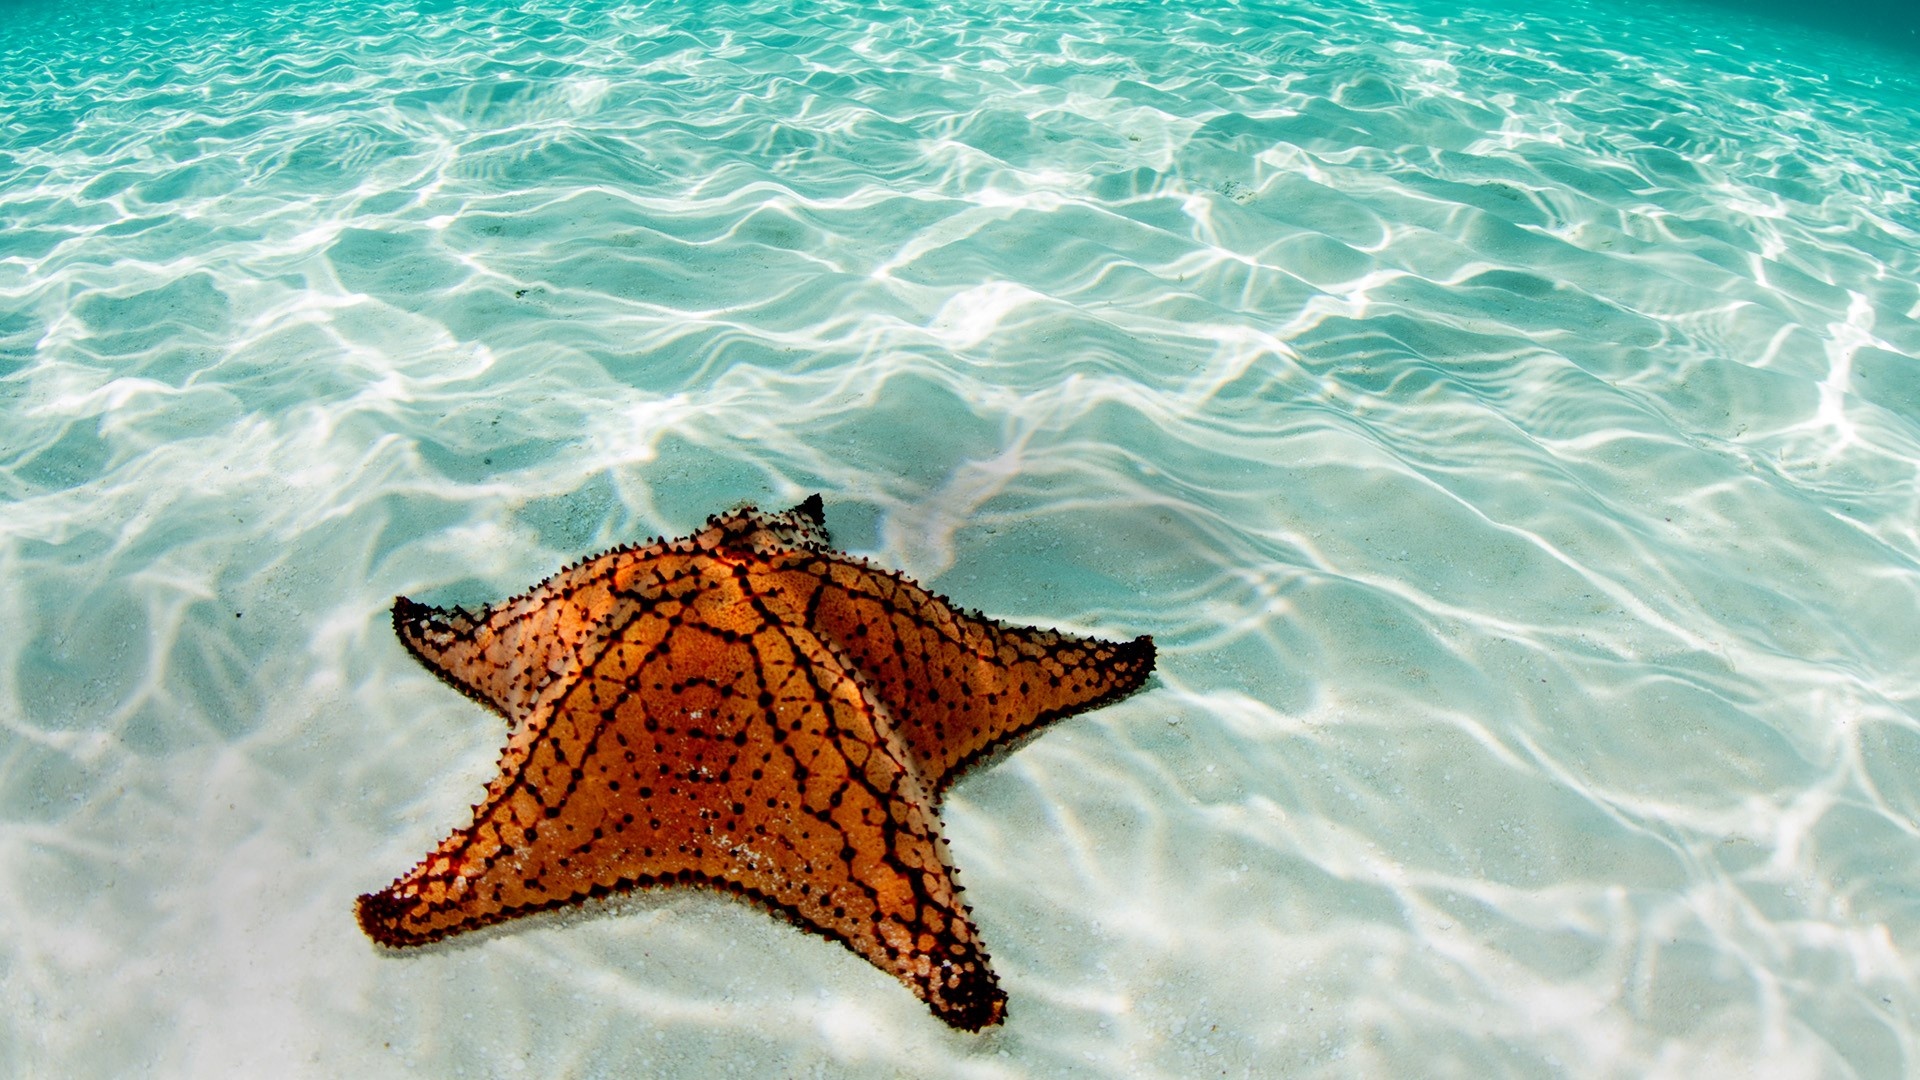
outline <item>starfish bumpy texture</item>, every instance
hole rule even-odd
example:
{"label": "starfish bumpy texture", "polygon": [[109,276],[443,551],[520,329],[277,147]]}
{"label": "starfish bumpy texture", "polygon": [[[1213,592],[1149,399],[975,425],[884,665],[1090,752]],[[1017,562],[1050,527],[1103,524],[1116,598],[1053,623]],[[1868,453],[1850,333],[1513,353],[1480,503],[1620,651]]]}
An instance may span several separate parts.
{"label": "starfish bumpy texture", "polygon": [[475,613],[395,600],[395,631],[418,659],[446,681],[509,720],[509,742],[475,817],[386,889],[360,897],[357,917],[368,935],[391,948],[418,945],[496,922],[633,888],[677,883],[734,892],[844,945],[907,985],[946,1023],[971,1032],[1002,1021],[1006,1004],[948,863],[936,813],[938,798],[968,765],[1049,721],[1112,701],[1139,688],[1155,665],[1151,638],[1116,643],[1005,625],[962,610],[899,575],[829,549],[819,496],[777,515],[744,507],[683,538],[617,549],[567,568],[525,594]]}

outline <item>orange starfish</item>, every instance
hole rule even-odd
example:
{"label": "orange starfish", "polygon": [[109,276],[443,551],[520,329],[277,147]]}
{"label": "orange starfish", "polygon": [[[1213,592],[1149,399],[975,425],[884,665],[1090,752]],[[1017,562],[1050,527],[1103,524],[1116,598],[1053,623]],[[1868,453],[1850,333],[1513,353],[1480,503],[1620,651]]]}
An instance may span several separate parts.
{"label": "orange starfish", "polygon": [[521,915],[637,887],[683,883],[733,891],[839,942],[906,984],[945,1022],[971,1032],[1002,1021],[1006,1003],[952,875],[935,810],[939,797],[967,765],[1048,721],[1117,699],[1139,688],[1155,664],[1151,638],[1114,643],[1001,624],[957,608],[900,575],[829,550],[819,495],[779,515],[748,508],[712,519],[691,537],[614,550],[566,569],[525,594],[474,614],[396,599],[392,616],[401,641],[437,675],[510,721],[510,740],[475,818],[385,890],[360,897],[356,913],[366,933],[388,947],[414,946]]}

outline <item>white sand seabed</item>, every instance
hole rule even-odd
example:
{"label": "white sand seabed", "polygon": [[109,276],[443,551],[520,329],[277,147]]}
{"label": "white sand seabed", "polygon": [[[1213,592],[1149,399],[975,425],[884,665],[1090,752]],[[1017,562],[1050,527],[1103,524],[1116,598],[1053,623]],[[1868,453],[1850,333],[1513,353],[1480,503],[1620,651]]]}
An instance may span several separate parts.
{"label": "white sand seabed", "polygon": [[[1920,923],[1920,238],[1914,60],[1701,8],[1650,14],[1591,3],[1554,14],[1356,1],[1244,13],[1224,6],[555,5],[476,13],[419,5],[212,10],[14,5],[0,40],[0,865],[0,1074],[26,1076],[1900,1076],[1914,1071]],[[835,541],[995,617],[1114,637],[1152,633],[1161,665],[1146,693],[1064,722],[956,786],[942,809],[952,857],[1010,1002],[1003,1028],[958,1034],[858,957],[723,896],[660,890],[392,955],[362,936],[351,910],[461,823],[493,769],[504,726],[413,662],[391,633],[392,597],[482,604],[614,543],[679,532],[742,500],[780,507],[819,490]]]}

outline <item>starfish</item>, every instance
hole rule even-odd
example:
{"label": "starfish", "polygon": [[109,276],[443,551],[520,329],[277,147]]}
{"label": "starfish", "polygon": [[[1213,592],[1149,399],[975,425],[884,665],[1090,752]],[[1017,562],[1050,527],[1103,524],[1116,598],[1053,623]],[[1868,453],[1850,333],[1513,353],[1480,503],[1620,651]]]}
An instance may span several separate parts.
{"label": "starfish", "polygon": [[509,721],[508,745],[473,819],[386,889],[360,897],[356,914],[365,933],[389,948],[416,946],[507,919],[640,887],[689,884],[733,892],[845,946],[904,983],[949,1025],[972,1032],[1003,1021],[1006,1002],[952,873],[936,810],[941,796],[967,767],[1053,720],[1121,698],[1140,687],[1155,664],[1151,638],[1111,642],[1001,624],[957,607],[906,578],[830,549],[818,494],[777,515],[742,507],[684,538],[616,549],[565,569],[522,595],[473,613],[396,599],[391,613],[399,638],[429,670]]}

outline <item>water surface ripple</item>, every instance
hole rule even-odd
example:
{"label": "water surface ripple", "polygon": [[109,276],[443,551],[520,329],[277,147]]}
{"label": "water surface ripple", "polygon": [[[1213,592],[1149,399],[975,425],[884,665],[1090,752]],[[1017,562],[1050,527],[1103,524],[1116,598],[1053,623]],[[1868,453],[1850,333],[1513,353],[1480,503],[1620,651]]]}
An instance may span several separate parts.
{"label": "water surface ripple", "polygon": [[[0,1073],[29,1074],[1032,1076],[1899,1076],[1920,1069],[1920,466],[1920,75],[1907,60],[1706,9],[1627,13],[1594,1],[1541,12],[1347,0],[1312,5],[933,3],[327,4],[8,5],[0,40],[0,729]],[[781,506],[821,490],[838,540],[995,616],[1161,643],[1151,691],[1064,724],[955,788],[944,810],[953,856],[1012,1002],[1006,1028],[960,1036],[860,960],[719,897],[663,892],[398,958],[368,945],[349,910],[460,821],[493,766],[500,725],[416,666],[391,636],[390,598],[489,601],[599,547],[691,526],[740,500]]]}

